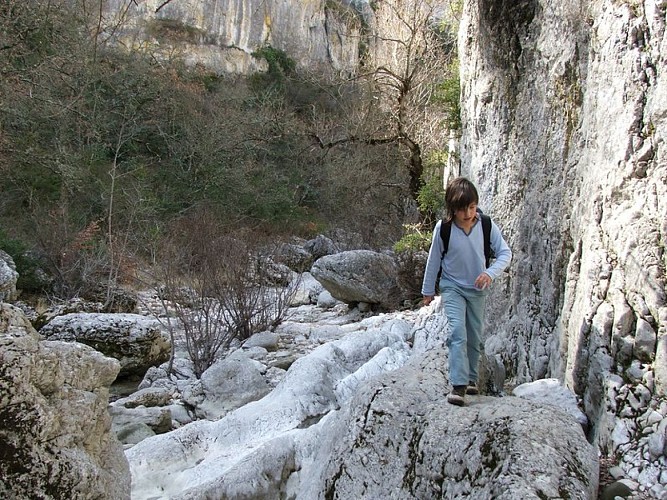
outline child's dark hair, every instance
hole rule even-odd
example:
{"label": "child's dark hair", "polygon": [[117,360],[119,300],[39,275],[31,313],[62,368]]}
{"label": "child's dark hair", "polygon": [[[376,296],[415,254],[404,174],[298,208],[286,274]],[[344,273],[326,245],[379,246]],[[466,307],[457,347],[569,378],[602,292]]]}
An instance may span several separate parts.
{"label": "child's dark hair", "polygon": [[464,177],[458,177],[449,182],[445,192],[445,201],[448,219],[452,220],[456,211],[467,208],[472,203],[478,204],[479,200],[477,189],[471,181]]}

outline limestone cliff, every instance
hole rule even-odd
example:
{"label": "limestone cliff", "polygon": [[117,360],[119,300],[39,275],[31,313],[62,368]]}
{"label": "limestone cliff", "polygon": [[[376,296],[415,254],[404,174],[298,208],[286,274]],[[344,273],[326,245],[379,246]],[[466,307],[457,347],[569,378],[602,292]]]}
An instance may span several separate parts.
{"label": "limestone cliff", "polygon": [[[461,172],[480,182],[482,200],[506,232],[515,256],[504,282],[496,284],[489,312],[491,337],[485,346],[491,357],[519,382],[553,375],[563,378],[583,399],[594,426],[591,435],[606,451],[623,453],[632,439],[660,432],[650,427],[649,413],[664,410],[667,391],[667,309],[665,298],[667,215],[667,168],[664,148],[667,90],[664,77],[666,48],[665,23],[666,2],[662,0],[633,1],[521,0],[517,2],[482,0],[466,3],[460,35],[463,124]],[[632,476],[650,483],[660,473],[645,462],[643,467],[626,464]],[[664,452],[664,435],[658,446],[648,455],[655,463]]]}
{"label": "limestone cliff", "polygon": [[[163,0],[130,1],[126,0],[110,0],[106,5],[105,24],[110,32],[120,36],[121,43],[135,48],[140,46],[165,58],[180,58],[190,65],[201,64],[209,69],[223,73],[249,73],[261,68],[260,62],[251,56],[253,52],[265,46],[270,46],[284,51],[299,64],[314,69],[319,67],[344,71],[350,71],[356,67],[359,55],[360,33],[364,25],[373,22],[371,10],[361,2],[358,8],[345,1],[312,0],[295,2],[272,0],[175,0],[166,4]],[[117,32],[113,26],[119,26],[123,29]]]}

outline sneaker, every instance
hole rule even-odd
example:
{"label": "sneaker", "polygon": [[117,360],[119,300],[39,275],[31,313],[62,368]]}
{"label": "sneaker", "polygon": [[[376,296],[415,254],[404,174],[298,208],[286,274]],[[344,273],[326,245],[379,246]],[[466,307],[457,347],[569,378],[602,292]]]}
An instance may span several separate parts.
{"label": "sneaker", "polygon": [[477,384],[474,382],[469,382],[469,383],[466,389],[466,394],[471,395],[477,395],[479,394],[479,390]]}
{"label": "sneaker", "polygon": [[447,397],[447,401],[451,404],[459,406],[464,406],[464,398],[466,391],[467,386],[454,386],[453,389]]}

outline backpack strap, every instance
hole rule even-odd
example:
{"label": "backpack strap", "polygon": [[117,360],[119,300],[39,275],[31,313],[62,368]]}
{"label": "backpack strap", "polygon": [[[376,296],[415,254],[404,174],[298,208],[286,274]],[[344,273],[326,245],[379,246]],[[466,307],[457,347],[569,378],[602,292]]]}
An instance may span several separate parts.
{"label": "backpack strap", "polygon": [[480,213],[481,217],[482,226],[484,239],[484,246],[485,264],[487,269],[490,265],[490,261],[493,256],[490,240],[491,230],[491,218],[487,215]]}
{"label": "backpack strap", "polygon": [[447,221],[443,219],[441,223],[440,232],[440,236],[443,243],[443,251],[441,257],[441,262],[448,250],[448,246],[450,238],[452,221],[451,220]]}
{"label": "backpack strap", "polygon": [[[486,268],[490,267],[490,262],[493,257],[493,252],[491,248],[490,238],[491,230],[491,218],[480,211],[478,211],[481,219],[484,242],[484,251]],[[446,221],[443,219],[441,223],[440,232],[440,236],[443,243],[443,251],[441,257],[441,261],[447,252],[450,238],[452,221]]]}

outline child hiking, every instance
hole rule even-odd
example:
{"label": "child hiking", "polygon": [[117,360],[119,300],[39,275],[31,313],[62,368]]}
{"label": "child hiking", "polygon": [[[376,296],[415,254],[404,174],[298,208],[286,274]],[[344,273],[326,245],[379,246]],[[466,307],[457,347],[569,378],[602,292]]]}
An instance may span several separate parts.
{"label": "child hiking", "polygon": [[[437,278],[440,272],[439,287],[450,328],[446,343],[449,350],[449,379],[453,388],[447,398],[449,403],[463,407],[465,394],[477,394],[478,364],[482,347],[482,336],[485,302],[489,286],[509,264],[512,254],[498,227],[477,209],[479,198],[474,184],[464,177],[457,177],[449,183],[445,192],[447,217],[435,225],[422,286],[423,302],[426,306],[433,300]],[[496,259],[491,264],[491,255]]]}

